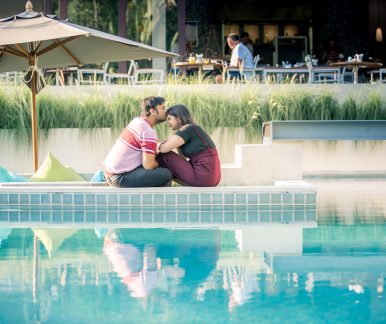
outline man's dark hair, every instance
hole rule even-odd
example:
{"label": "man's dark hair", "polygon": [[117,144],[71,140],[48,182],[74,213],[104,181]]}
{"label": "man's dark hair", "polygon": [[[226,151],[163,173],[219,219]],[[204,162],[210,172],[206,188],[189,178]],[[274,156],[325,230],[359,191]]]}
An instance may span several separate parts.
{"label": "man's dark hair", "polygon": [[231,33],[227,35],[227,38],[230,38],[234,41],[239,41],[239,35],[235,33]]}
{"label": "man's dark hair", "polygon": [[240,35],[240,38],[249,37],[249,33],[244,31],[244,33],[243,31]]}
{"label": "man's dark hair", "polygon": [[143,116],[148,116],[150,115],[150,111],[151,109],[155,109],[158,105],[160,105],[164,104],[165,100],[165,98],[161,97],[149,96],[151,97],[146,97],[143,102],[141,108],[142,109],[141,114]]}

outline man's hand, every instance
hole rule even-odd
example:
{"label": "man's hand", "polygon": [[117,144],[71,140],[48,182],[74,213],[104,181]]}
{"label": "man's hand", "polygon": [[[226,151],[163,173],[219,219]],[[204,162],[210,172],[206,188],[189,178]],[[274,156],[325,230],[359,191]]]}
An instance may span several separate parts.
{"label": "man's hand", "polygon": [[155,158],[156,156],[153,154],[142,153],[142,167],[143,165],[144,169],[148,169],[148,170],[157,168],[159,165]]}

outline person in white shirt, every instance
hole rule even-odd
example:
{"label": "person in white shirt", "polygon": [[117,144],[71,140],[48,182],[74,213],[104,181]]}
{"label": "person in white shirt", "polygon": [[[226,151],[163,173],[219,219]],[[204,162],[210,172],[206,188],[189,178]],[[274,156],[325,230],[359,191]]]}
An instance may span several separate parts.
{"label": "person in white shirt", "polygon": [[[240,71],[229,71],[230,76],[231,80],[233,78],[241,79],[241,75],[247,80],[252,80],[254,76],[253,67],[254,69],[253,57],[250,51],[245,45],[241,43],[238,35],[234,33],[230,33],[232,34],[227,35],[227,42],[232,51],[232,53],[229,68],[233,69],[236,68]],[[251,69],[252,70],[247,71],[247,69]]]}

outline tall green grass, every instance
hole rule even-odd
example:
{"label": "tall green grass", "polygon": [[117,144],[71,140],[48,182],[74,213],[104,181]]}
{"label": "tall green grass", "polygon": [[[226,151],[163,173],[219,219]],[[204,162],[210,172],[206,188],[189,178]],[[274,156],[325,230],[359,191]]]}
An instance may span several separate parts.
{"label": "tall green grass", "polygon": [[[180,87],[176,85],[155,90],[151,86],[147,89],[141,88],[137,91],[109,91],[109,88],[101,88],[94,91],[82,92],[77,89],[58,94],[53,91],[44,92],[38,95],[38,120],[41,133],[46,134],[52,128],[78,128],[88,131],[98,128],[105,127],[116,129],[121,129],[133,118],[139,115],[141,102],[146,95],[161,95],[166,97],[168,106],[178,103],[185,104],[191,111],[197,123],[209,130],[219,127],[238,128],[244,128],[248,137],[253,137],[260,133],[262,122],[272,120],[352,120],[358,119],[369,120],[386,119],[386,103],[378,93],[372,93],[365,97],[357,98],[349,97],[342,101],[338,100],[334,94],[326,92],[314,93],[311,87],[307,90],[286,91],[285,89],[264,95],[255,86],[241,92],[239,87],[229,87],[219,88],[215,91],[210,91],[205,87],[199,87],[192,84]],[[31,134],[30,93],[24,86],[14,88],[0,88],[0,129],[11,129],[22,138],[30,138]],[[157,127],[161,136],[169,133],[165,123]]]}

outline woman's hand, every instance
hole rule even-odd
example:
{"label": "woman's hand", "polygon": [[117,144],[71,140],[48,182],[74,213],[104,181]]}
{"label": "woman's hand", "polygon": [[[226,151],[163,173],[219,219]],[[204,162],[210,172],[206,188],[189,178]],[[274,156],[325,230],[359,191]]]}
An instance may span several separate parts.
{"label": "woman's hand", "polygon": [[156,150],[156,154],[157,156],[160,152],[160,145],[164,142],[157,142]]}

